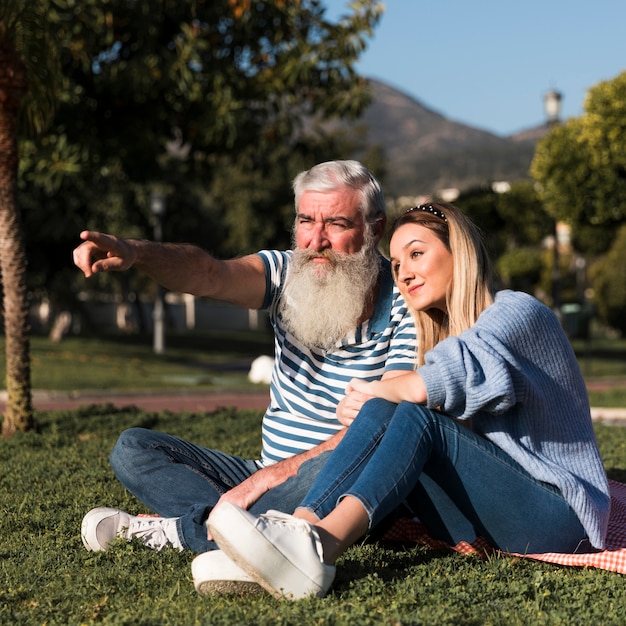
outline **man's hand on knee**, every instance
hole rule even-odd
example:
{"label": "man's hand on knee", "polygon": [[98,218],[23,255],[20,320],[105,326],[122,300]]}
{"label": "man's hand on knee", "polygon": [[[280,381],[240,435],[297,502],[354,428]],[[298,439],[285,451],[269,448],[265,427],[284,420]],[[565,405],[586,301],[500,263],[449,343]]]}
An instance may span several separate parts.
{"label": "man's hand on knee", "polygon": [[282,478],[282,472],[276,471],[277,466],[275,465],[257,471],[241,483],[228,491],[221,496],[216,506],[225,501],[227,501],[242,508],[247,509],[259,499],[262,495],[287,478],[287,475]]}

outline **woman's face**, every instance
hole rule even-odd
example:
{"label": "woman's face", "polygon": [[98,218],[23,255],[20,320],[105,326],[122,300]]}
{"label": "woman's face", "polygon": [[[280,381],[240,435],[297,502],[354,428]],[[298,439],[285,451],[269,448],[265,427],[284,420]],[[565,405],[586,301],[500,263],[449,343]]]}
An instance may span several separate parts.
{"label": "woman's face", "polygon": [[446,312],[446,295],[451,283],[453,268],[452,255],[432,230],[418,224],[408,223],[399,227],[394,233],[390,242],[391,265],[400,291],[409,307],[417,311],[424,311],[434,308]]}

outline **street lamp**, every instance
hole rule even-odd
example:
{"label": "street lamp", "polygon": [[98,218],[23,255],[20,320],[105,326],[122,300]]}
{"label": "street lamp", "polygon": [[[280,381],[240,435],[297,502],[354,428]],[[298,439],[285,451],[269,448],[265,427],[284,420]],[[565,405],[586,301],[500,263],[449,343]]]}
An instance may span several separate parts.
{"label": "street lamp", "polygon": [[[161,285],[157,285],[157,291],[154,304],[153,315],[153,349],[156,354],[160,354],[164,352],[164,291]],[[150,209],[154,219],[154,242],[161,242],[163,239],[162,225],[166,209],[166,198],[164,194],[158,191],[152,191],[150,198]]]}
{"label": "street lamp", "polygon": [[[552,303],[553,309],[559,318],[561,318],[560,285],[560,260],[559,249],[558,222],[555,218],[553,226],[553,260],[552,275]],[[544,105],[546,117],[546,123],[549,128],[558,125],[560,121],[562,94],[554,89],[551,89],[544,94]]]}
{"label": "street lamp", "polygon": [[548,127],[558,124],[560,121],[561,106],[562,94],[554,89],[552,89],[544,94],[544,105]]}

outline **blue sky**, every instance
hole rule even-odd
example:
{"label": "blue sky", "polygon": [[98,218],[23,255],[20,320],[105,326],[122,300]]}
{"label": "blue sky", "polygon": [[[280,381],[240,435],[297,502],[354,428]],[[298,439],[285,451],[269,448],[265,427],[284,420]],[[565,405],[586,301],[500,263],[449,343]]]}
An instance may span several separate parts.
{"label": "blue sky", "polygon": [[[581,116],[586,90],[601,81],[609,80],[626,70],[626,0],[386,0],[386,9],[365,52],[356,67],[362,75],[380,80],[412,96],[425,106],[453,120],[505,136],[545,122],[543,97],[548,90],[555,89],[562,94],[562,118]],[[322,0],[332,18],[346,11],[349,0]]]}

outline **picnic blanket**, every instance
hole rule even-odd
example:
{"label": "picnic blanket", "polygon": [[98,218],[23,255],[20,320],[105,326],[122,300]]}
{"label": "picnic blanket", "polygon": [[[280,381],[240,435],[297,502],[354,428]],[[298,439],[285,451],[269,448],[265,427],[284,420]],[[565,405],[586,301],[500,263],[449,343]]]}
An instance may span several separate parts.
{"label": "picnic blanket", "polygon": [[[566,566],[584,566],[598,568],[626,574],[626,484],[609,480],[611,505],[606,542],[606,549],[598,552],[578,554],[560,553],[522,554],[500,552],[502,554],[533,559]],[[480,537],[472,543],[462,542],[454,546],[431,537],[422,523],[415,519],[400,518],[381,536],[381,541],[390,542],[405,542],[410,541],[426,545],[434,549],[451,549],[463,554],[475,554],[483,556],[497,551],[486,541]]]}

